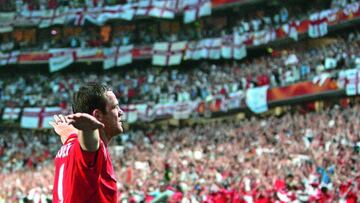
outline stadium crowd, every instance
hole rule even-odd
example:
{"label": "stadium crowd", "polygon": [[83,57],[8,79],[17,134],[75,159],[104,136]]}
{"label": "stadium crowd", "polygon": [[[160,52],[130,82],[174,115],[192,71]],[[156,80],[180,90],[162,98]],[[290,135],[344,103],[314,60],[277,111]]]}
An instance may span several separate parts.
{"label": "stadium crowd", "polygon": [[[196,124],[180,127],[162,126],[140,129],[129,129],[125,134],[113,141],[111,149],[118,181],[119,201],[127,203],[168,201],[186,203],[192,202],[221,203],[230,202],[234,203],[287,202],[339,202],[355,203],[359,201],[360,189],[360,169],[359,150],[360,146],[359,121],[360,104],[358,101],[347,107],[334,106],[319,112],[295,113],[286,113],[280,117],[252,118],[240,121],[234,118],[221,121],[209,121],[205,124]],[[88,72],[21,74],[17,77],[9,77],[10,73],[0,73],[0,108],[7,106],[67,106],[71,101],[71,95],[83,84],[90,81],[102,81],[113,87],[121,104],[152,102],[157,103],[205,99],[212,95],[220,94],[227,96],[234,92],[256,86],[269,85],[273,87],[283,86],[324,74],[335,77],[338,70],[359,67],[360,33],[356,31],[349,34],[323,39],[307,48],[302,44],[286,49],[269,49],[266,56],[235,61],[219,62],[203,61],[190,68],[162,69],[149,67],[109,71],[101,74]],[[51,202],[52,186],[54,172],[53,159],[60,146],[60,140],[53,132],[22,129],[0,125],[0,202]],[[240,19],[218,27],[212,25],[217,19],[202,20],[202,30],[197,23],[178,28],[179,34],[162,32],[158,24],[156,29],[134,26],[138,32],[107,30],[112,33],[108,41],[103,41],[100,27],[85,26],[77,31],[79,35],[65,38],[50,32],[54,30],[62,32],[62,28],[58,29],[53,28],[40,30],[50,36],[51,41],[18,44],[5,47],[5,51],[21,48],[34,50],[35,46],[41,45],[40,49],[67,47],[97,47],[130,44],[150,44],[160,40],[172,41],[200,39],[225,35],[235,31],[241,33],[255,31],[306,17],[312,12],[324,7],[302,7],[281,8],[270,13],[260,9],[255,15],[244,16],[240,11],[235,18]],[[51,0],[22,0],[12,1],[0,0],[0,11],[6,11],[56,8],[61,5],[76,7],[85,5],[99,6],[130,2],[125,0],[73,1]],[[1,33],[1,46],[13,43],[12,33]],[[354,0],[331,0],[331,7],[343,7]],[[49,36],[40,38],[48,40]]]}
{"label": "stadium crowd", "polygon": [[268,85],[275,87],[288,85],[303,80],[312,80],[315,76],[337,70],[357,67],[359,62],[358,57],[360,50],[359,44],[360,36],[358,31],[342,36],[338,36],[314,45],[308,49],[300,45],[296,47],[282,50],[273,50],[272,54],[242,61],[224,62],[219,63],[205,62],[197,63],[197,67],[189,69],[185,68],[175,69],[145,68],[136,68],[125,71],[104,72],[100,74],[85,72],[72,73],[36,74],[23,74],[15,78],[5,73],[0,76],[0,97],[4,106],[63,106],[71,100],[70,95],[82,84],[92,80],[103,81],[113,86],[121,104],[130,104],[150,102],[157,103],[162,103],[200,99],[205,100],[208,96],[221,94],[227,96],[233,92],[246,89],[250,87]]}
{"label": "stadium crowd", "polygon": [[[359,120],[360,105],[357,101],[352,107],[341,107],[336,105],[319,112],[297,113],[285,113],[282,117],[252,118],[240,121],[235,119],[231,119],[175,128],[168,126],[129,130],[123,135],[112,142],[111,151],[117,176],[120,202],[144,202],[161,201],[167,198],[169,202],[318,202],[339,202],[356,203],[360,194],[360,178],[359,149],[360,145]],[[26,200],[51,199],[53,172],[52,159],[60,145],[60,139],[51,132],[16,130],[12,128],[3,128],[0,143],[0,179],[2,183],[0,187],[0,202],[15,202],[21,199]]]}
{"label": "stadium crowd", "polygon": [[[162,21],[157,22],[144,20],[137,20],[136,25],[132,22],[126,23],[110,22],[104,26],[88,25],[79,27],[73,26],[53,26],[49,28],[38,29],[32,28],[23,28],[19,27],[11,32],[0,33],[1,42],[0,49],[2,51],[20,50],[23,51],[46,50],[50,48],[60,48],[69,47],[73,48],[82,47],[104,47],[126,45],[130,44],[139,45],[150,45],[156,42],[166,41],[170,42],[187,40],[185,41],[198,40],[208,38],[221,37],[235,32],[241,34],[257,32],[263,30],[277,29],[283,25],[293,22],[300,22],[308,18],[312,13],[331,8],[342,8],[346,5],[356,1],[339,1],[316,1],[311,4],[297,3],[287,5],[287,7],[282,6],[269,6],[266,8],[248,8],[252,12],[245,12],[239,8],[239,10],[229,11],[224,14],[211,16],[200,19],[199,22],[188,24],[181,23],[181,19],[175,19],[170,23]],[[20,3],[18,7],[28,7],[29,2]]]}
{"label": "stadium crowd", "polygon": [[[6,12],[13,11],[17,11],[19,12],[23,10],[39,10],[54,9],[63,6],[69,6],[73,8],[84,7],[100,7],[119,4],[132,3],[140,1],[138,0],[74,0],[70,1],[60,0],[52,0],[48,1],[42,0],[18,0],[14,1],[6,0],[0,0],[0,11]],[[348,3],[354,0],[331,0],[331,6],[344,6]]]}

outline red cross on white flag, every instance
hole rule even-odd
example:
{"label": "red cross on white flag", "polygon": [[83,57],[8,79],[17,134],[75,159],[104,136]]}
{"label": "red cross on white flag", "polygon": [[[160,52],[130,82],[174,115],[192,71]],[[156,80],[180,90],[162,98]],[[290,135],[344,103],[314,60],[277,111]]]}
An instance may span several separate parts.
{"label": "red cross on white flag", "polygon": [[33,129],[40,128],[52,128],[49,124],[49,122],[53,120],[53,116],[55,115],[62,114],[63,110],[59,107],[26,107],[28,108],[24,108],[24,109],[21,120],[21,124],[20,124],[22,128],[29,128]]}
{"label": "red cross on white flag", "polygon": [[182,42],[168,43],[169,42],[156,43],[154,44],[153,51],[153,55],[152,64],[154,65],[167,66],[176,65],[180,64],[183,56],[184,51],[186,47],[187,42],[183,41]]}
{"label": "red cross on white flag", "polygon": [[184,23],[189,23],[194,21],[199,17],[211,15],[211,0],[184,0]]}

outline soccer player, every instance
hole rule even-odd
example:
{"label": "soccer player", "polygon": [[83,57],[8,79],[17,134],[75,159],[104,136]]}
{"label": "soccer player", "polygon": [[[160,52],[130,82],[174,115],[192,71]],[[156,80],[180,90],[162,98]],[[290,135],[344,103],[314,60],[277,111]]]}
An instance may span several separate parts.
{"label": "soccer player", "polygon": [[53,203],[93,203],[105,203],[109,202],[113,203],[117,203],[117,189],[115,176],[107,145],[113,137],[123,132],[121,117],[123,113],[119,106],[118,100],[112,90],[106,86],[96,83],[89,83],[84,86],[74,95],[73,102],[73,108],[74,114],[65,116],[61,115],[55,116],[55,122],[50,122],[56,133],[60,135],[63,145],[55,157],[55,175],[53,193]]}

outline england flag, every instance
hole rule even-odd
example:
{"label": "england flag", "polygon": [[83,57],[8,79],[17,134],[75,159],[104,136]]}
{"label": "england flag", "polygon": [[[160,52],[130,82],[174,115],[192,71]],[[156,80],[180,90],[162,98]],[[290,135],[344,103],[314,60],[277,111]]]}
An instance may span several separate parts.
{"label": "england flag", "polygon": [[184,51],[186,47],[187,42],[183,41],[182,42],[168,43],[169,42],[156,43],[154,44],[153,51],[153,55],[152,64],[154,65],[165,66],[169,66],[176,65],[180,64],[183,56]]}

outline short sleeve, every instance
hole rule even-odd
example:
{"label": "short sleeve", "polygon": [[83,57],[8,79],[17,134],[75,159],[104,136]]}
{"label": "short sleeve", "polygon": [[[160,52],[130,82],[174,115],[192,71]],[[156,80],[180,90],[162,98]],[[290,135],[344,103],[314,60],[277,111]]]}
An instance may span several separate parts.
{"label": "short sleeve", "polygon": [[99,150],[101,150],[101,145],[98,150],[93,152],[83,150],[80,145],[79,141],[76,139],[74,146],[75,154],[83,166],[87,168],[91,168],[95,167],[96,163],[98,159]]}

